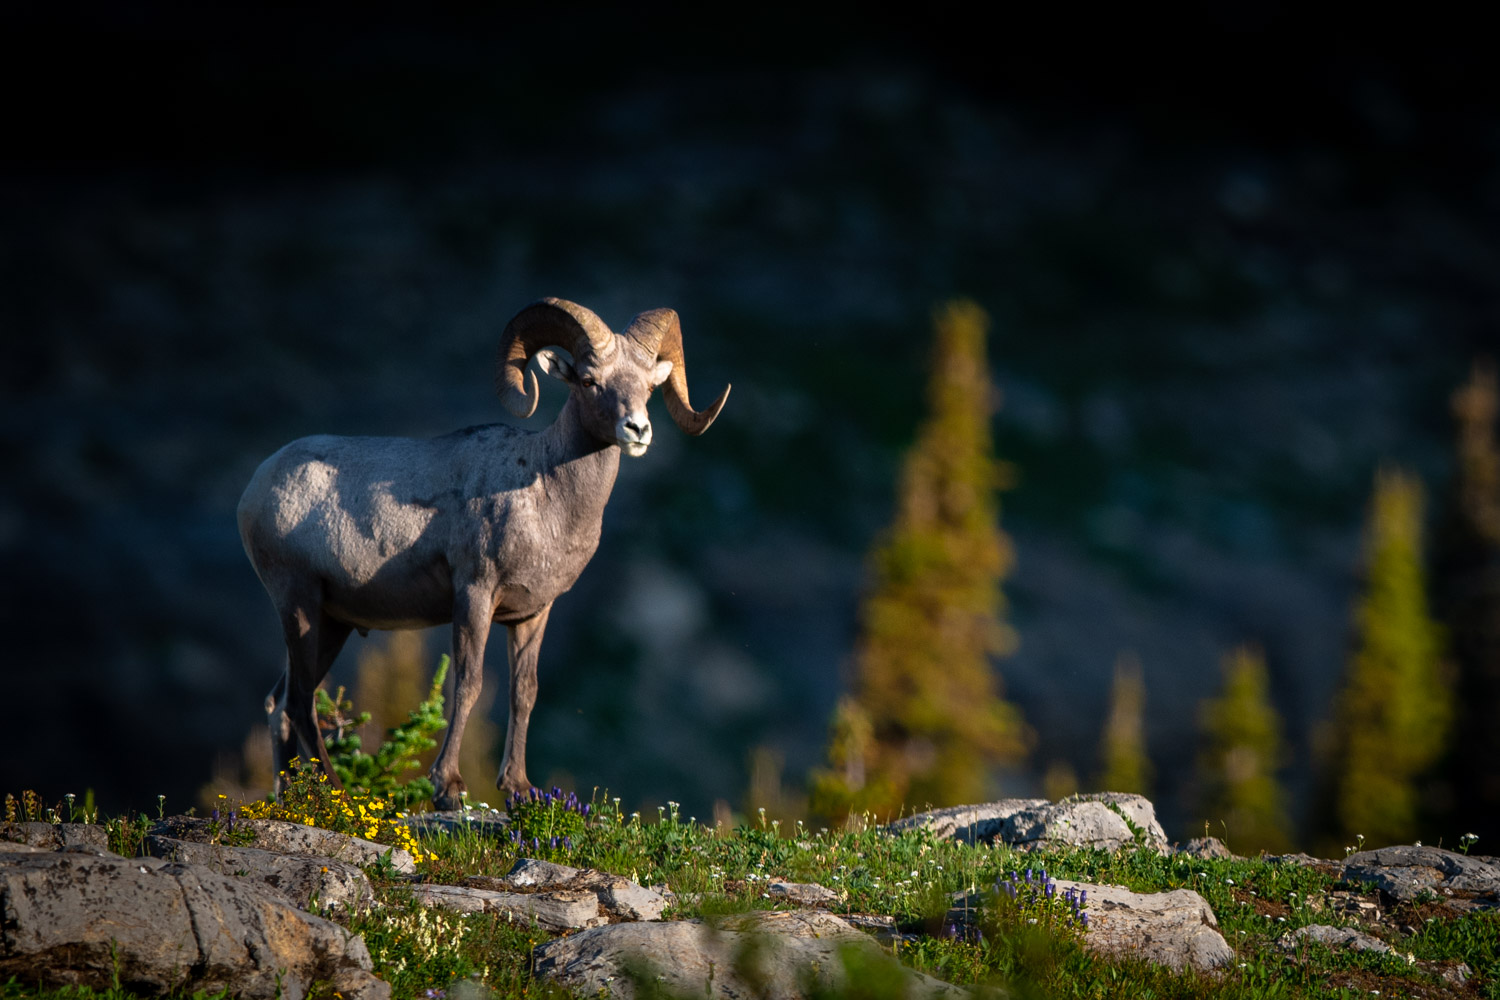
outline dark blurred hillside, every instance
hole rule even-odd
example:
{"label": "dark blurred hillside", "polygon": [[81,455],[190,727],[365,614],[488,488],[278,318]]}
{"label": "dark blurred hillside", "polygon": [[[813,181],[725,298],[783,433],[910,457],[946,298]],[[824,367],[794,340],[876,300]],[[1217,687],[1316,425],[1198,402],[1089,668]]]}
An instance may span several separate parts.
{"label": "dark blurred hillside", "polygon": [[[501,418],[488,365],[504,320],[539,295],[566,295],[619,325],[640,309],[670,304],[683,315],[689,383],[703,397],[732,380],[735,393],[711,433],[690,441],[666,426],[647,458],[624,464],[599,554],[548,629],[532,769],[706,815],[713,798],[739,796],[751,747],[778,748],[794,778],[816,760],[851,639],[864,552],[890,514],[897,461],[917,425],[930,308],[948,295],[972,295],[994,315],[998,449],[1021,473],[1001,512],[1020,559],[1008,588],[1022,648],[999,669],[1038,734],[1037,770],[1060,758],[1091,774],[1112,664],[1127,649],[1143,662],[1159,796],[1168,821],[1181,816],[1197,701],[1213,693],[1221,654],[1245,640],[1262,644],[1301,765],[1342,663],[1359,527],[1376,461],[1401,461],[1440,488],[1448,467],[1447,395],[1500,321],[1500,133],[1479,40],[1367,27],[1365,37],[1274,14],[1191,22],[1193,44],[1132,42],[1117,23],[1089,46],[1030,23],[994,40],[948,25],[755,24],[707,43],[692,25],[612,15],[576,23],[264,13],[60,15],[40,8],[10,16],[8,86],[17,106],[0,181],[0,324],[8,333],[0,421],[0,584],[9,700],[0,788],[100,792],[106,804],[191,799],[218,750],[238,747],[282,661],[273,617],[235,537],[233,506],[256,463],[289,439],[313,432],[426,435]],[[548,390],[534,425],[555,413],[561,393]]]}

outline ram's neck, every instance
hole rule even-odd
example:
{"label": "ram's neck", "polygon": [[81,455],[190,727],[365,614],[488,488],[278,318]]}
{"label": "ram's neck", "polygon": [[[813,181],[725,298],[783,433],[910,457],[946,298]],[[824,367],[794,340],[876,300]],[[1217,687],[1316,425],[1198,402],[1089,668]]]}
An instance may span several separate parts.
{"label": "ram's neck", "polygon": [[600,442],[585,431],[579,418],[576,399],[571,395],[558,417],[540,436],[547,496],[567,509],[569,520],[600,519],[613,487],[618,471],[620,451],[617,446]]}

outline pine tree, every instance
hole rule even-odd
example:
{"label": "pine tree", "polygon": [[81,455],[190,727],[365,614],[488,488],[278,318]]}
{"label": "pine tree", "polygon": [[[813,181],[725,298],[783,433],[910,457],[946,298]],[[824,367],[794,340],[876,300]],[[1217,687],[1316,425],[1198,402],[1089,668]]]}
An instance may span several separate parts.
{"label": "pine tree", "polygon": [[1376,476],[1367,533],[1364,590],[1355,615],[1356,640],[1334,708],[1331,782],[1335,829],[1347,846],[1360,836],[1375,846],[1409,842],[1419,835],[1422,809],[1420,782],[1444,749],[1451,711],[1448,681],[1441,659],[1440,632],[1428,613],[1421,559],[1422,488],[1414,477],[1395,469],[1382,469]]}
{"label": "pine tree", "polygon": [[1144,715],[1145,699],[1145,686],[1140,662],[1133,654],[1121,655],[1116,663],[1109,710],[1101,739],[1100,750],[1101,771],[1096,783],[1100,790],[1144,794],[1148,793],[1152,770],[1146,746]]}
{"label": "pine tree", "polygon": [[866,810],[882,816],[909,807],[976,801],[992,793],[995,768],[1022,759],[1030,737],[1017,709],[1002,699],[992,658],[1008,653],[1017,644],[1013,630],[1003,622],[1004,600],[999,586],[1013,560],[1010,542],[998,525],[998,496],[1005,470],[994,458],[990,430],[994,393],[984,352],[988,318],[975,303],[960,300],[949,304],[936,315],[932,373],[928,390],[930,414],[905,458],[894,523],[871,557],[872,586],[862,605],[851,696],[841,705],[833,725],[830,767],[812,775],[814,809],[830,818]]}
{"label": "pine tree", "polygon": [[1496,441],[1496,424],[1500,409],[1500,390],[1493,365],[1481,362],[1475,364],[1469,381],[1454,394],[1451,408],[1457,424],[1456,464],[1434,566],[1434,591],[1437,608],[1450,636],[1450,648],[1457,671],[1456,690],[1458,707],[1452,751],[1444,769],[1447,831],[1452,837],[1475,832],[1487,854],[1500,844],[1500,723],[1500,599],[1500,448]]}
{"label": "pine tree", "polygon": [[1199,714],[1204,746],[1197,763],[1201,791],[1199,813],[1211,833],[1221,834],[1237,853],[1246,854],[1258,851],[1284,852],[1289,844],[1286,797],[1274,774],[1282,760],[1281,723],[1269,697],[1269,679],[1264,659],[1258,651],[1241,645],[1223,661],[1223,689],[1218,697],[1204,702]]}

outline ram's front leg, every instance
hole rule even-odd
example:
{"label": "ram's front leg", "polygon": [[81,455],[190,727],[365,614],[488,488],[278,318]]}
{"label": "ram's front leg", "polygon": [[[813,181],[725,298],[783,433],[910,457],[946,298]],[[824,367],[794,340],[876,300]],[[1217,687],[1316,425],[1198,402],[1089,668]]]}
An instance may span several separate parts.
{"label": "ram's front leg", "polygon": [[454,675],[453,698],[447,734],[441,749],[429,772],[434,789],[433,802],[438,810],[452,810],[461,808],[466,787],[459,770],[460,748],[467,719],[481,691],[484,653],[492,617],[492,596],[480,588],[472,587],[460,592],[455,602],[453,625],[453,655]]}
{"label": "ram's front leg", "polygon": [[538,689],[537,666],[540,649],[551,605],[531,618],[509,626],[507,647],[509,666],[509,714],[503,758],[496,785],[503,794],[526,792],[532,786],[526,774],[525,748],[530,715],[535,703]]}

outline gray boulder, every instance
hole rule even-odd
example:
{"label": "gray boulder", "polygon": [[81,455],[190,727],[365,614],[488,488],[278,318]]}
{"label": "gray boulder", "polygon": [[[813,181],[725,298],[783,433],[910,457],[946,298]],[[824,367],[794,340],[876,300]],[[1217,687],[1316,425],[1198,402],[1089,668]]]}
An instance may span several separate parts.
{"label": "gray boulder", "polygon": [[952,807],[930,811],[903,818],[889,824],[889,829],[898,833],[916,829],[928,829],[940,837],[950,838],[969,843],[990,843],[1003,832],[1007,820],[1016,813],[1049,805],[1049,800],[1010,798],[988,803]]}
{"label": "gray boulder", "polygon": [[1452,895],[1453,890],[1484,895],[1500,895],[1500,868],[1488,858],[1472,857],[1438,848],[1402,845],[1355,853],[1345,859],[1343,873],[1345,880],[1371,883],[1398,900],[1411,901],[1426,891],[1441,896]]}
{"label": "gray boulder", "polygon": [[1162,851],[1167,850],[1167,839],[1150,801],[1139,795],[1106,792],[1072,796],[1059,801],[1017,810],[1006,819],[1000,836],[1005,843],[1024,848],[1052,844],[1062,844],[1114,850],[1136,844],[1136,838],[1131,825],[1141,832],[1143,845]]}
{"label": "gray boulder", "polygon": [[[378,864],[382,857],[389,855],[393,866],[400,873],[410,875],[415,873],[415,862],[409,852],[379,843],[306,825],[270,819],[242,819],[235,824],[254,831],[253,847],[260,849],[317,858],[331,858],[361,866]],[[181,816],[173,816],[154,824],[150,831],[152,835],[196,843],[210,843],[215,839],[210,820]]]}
{"label": "gray boulder", "polygon": [[1379,953],[1389,953],[1394,951],[1388,944],[1373,936],[1354,929],[1315,924],[1302,927],[1281,937],[1277,942],[1283,950],[1294,951],[1304,942],[1311,941],[1331,947],[1339,947]]}
{"label": "gray boulder", "polygon": [[1232,858],[1236,855],[1218,838],[1209,836],[1200,838],[1192,838],[1185,844],[1175,849],[1176,853],[1188,855],[1193,857],[1213,859],[1220,858]]}
{"label": "gray boulder", "polygon": [[108,989],[116,977],[124,988],[146,993],[232,990],[237,997],[300,1000],[314,981],[321,981],[347,998],[387,1000],[390,986],[371,975],[371,961],[363,940],[330,922],[295,909],[276,894],[252,882],[219,875],[203,867],[146,858],[129,859],[73,853],[0,854],[0,978],[15,974],[27,982]]}
{"label": "gray boulder", "polygon": [[1203,897],[1193,890],[1181,889],[1163,893],[1139,894],[1122,888],[1056,880],[1059,895],[1071,888],[1087,892],[1086,909],[1090,924],[1082,940],[1086,947],[1101,953],[1139,957],[1178,969],[1189,967],[1206,971],[1230,963],[1236,956],[1219,931],[1215,915]]}
{"label": "gray boulder", "polygon": [[849,966],[879,964],[906,982],[906,997],[967,997],[959,988],[900,966],[865,935],[831,914],[803,910],[762,914],[745,914],[716,928],[700,920],[616,924],[588,930],[538,946],[532,953],[535,974],[583,994],[633,998],[636,994],[633,976],[653,980],[681,994],[735,1000],[769,996],[790,1000],[806,996],[808,984],[825,994],[844,985]]}
{"label": "gray boulder", "polygon": [[0,824],[0,841],[15,842],[48,851],[71,850],[100,851],[108,851],[108,835],[103,825],[74,823],[12,822]]}
{"label": "gray boulder", "polygon": [[263,884],[297,909],[318,909],[335,911],[366,910],[374,903],[374,893],[369,880],[357,866],[331,858],[307,857],[251,848],[187,842],[159,836],[148,836],[144,847],[149,855],[166,860],[204,866],[221,875],[251,879]]}

